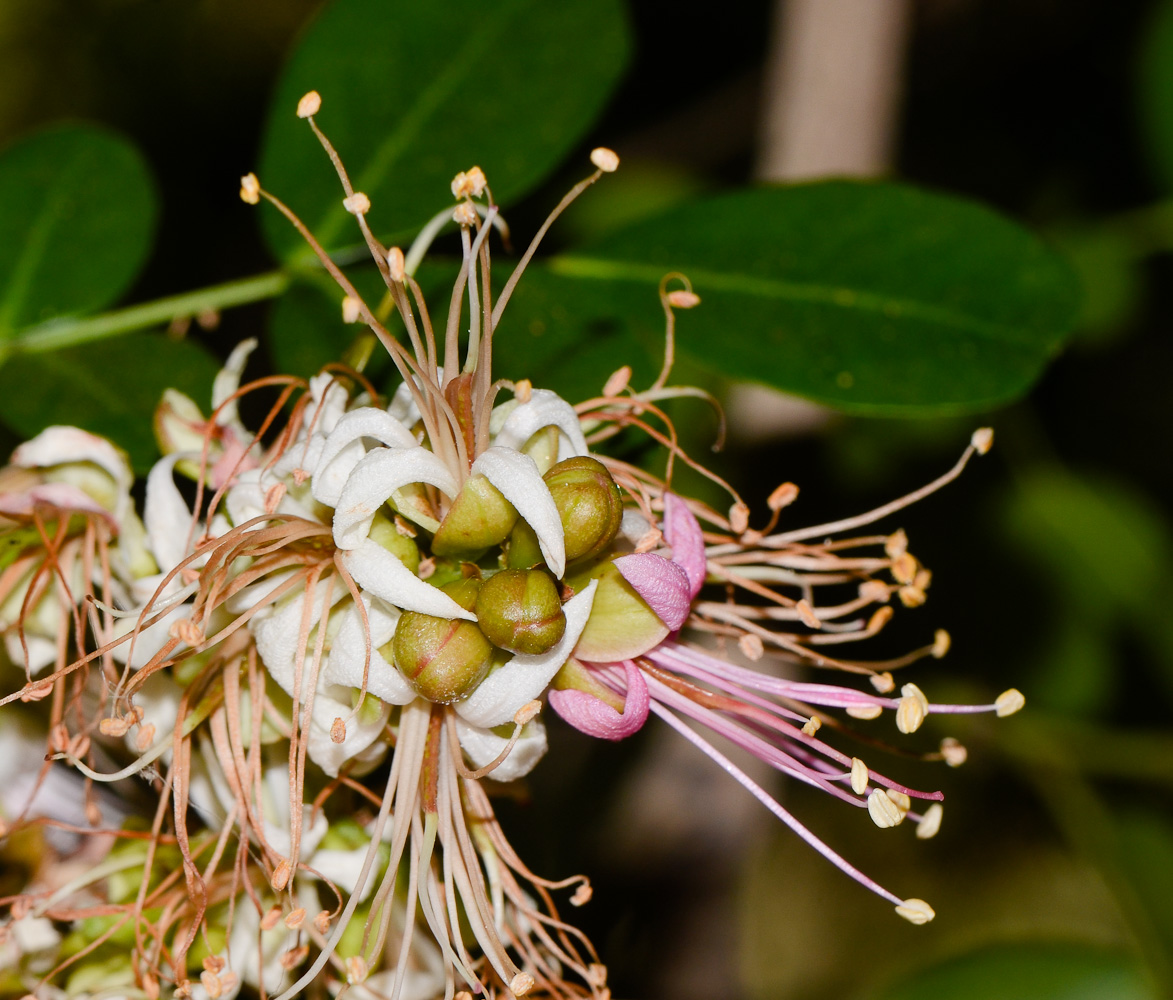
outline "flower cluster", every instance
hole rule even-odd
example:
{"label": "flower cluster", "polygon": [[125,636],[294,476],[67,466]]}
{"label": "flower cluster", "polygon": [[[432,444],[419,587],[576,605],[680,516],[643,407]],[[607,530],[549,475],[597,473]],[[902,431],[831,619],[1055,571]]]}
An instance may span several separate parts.
{"label": "flower cluster", "polygon": [[[675,312],[700,303],[686,281],[671,275],[661,288],[668,348],[660,378],[640,392],[621,368],[596,398],[576,405],[528,383],[492,379],[492,347],[505,305],[547,227],[565,206],[619,162],[608,149],[591,154],[597,169],[560,203],[498,295],[491,282],[489,233],[503,226],[483,172],[474,167],[452,181],[454,198],[407,252],[381,245],[366,222],[371,200],[356,190],[315,120],[321,98],[309,93],[297,108],[331,155],[355,218],[388,287],[385,305],[372,310],[292,211],[246,175],[240,194],[250,204],[266,199],[292,220],[344,291],[343,318],[363,322],[389,353],[401,380],[386,402],[358,369],[337,365],[307,381],[277,376],[241,385],[252,341],[238,347],[215,382],[210,416],[183,394],[167,392],[154,418],[164,456],[149,473],[140,521],[125,458],[107,442],[73,428],[53,427],[18,449],[0,476],[0,622],[10,660],[26,677],[0,704],[0,732],[13,734],[13,760],[43,726],[50,757],[0,800],[8,853],[33,840],[37,855],[0,928],[0,993],[19,995],[231,998],[243,989],[288,1000],[315,982],[362,997],[609,996],[606,972],[589,941],[558,913],[556,893],[581,906],[592,894],[583,876],[551,882],[526,868],[493,815],[490,790],[528,774],[547,751],[541,699],[573,727],[604,740],[628,737],[654,713],[702,750],[807,841],[917,924],[933,918],[929,904],[886,891],[817,839],[719,750],[706,731],[893,827],[912,817],[918,836],[932,836],[941,820],[940,794],[903,787],[818,736],[821,726],[893,712],[899,731],[914,732],[930,712],[1017,711],[1023,698],[1011,690],[987,706],[933,705],[914,683],[897,688],[892,671],[948,649],[947,634],[905,658],[875,665],[835,657],[834,647],[876,634],[900,604],[922,604],[931,576],[908,551],[904,534],[852,534],[953,479],[991,437],[980,430],[955,468],[926,488],[862,517],[797,531],[776,530],[797,489],[786,483],[770,495],[768,524],[755,530],[737,493],[727,514],[673,492],[675,463],[701,468],[680,447],[660,401],[696,391],[669,388]],[[464,250],[444,329],[435,328],[413,272],[433,236],[452,219]],[[605,442],[625,431],[643,432],[668,455],[664,478],[605,454]],[[871,691],[794,679],[789,664],[831,668],[867,678]],[[255,432],[241,422],[239,400],[268,394],[272,404]],[[965,749],[947,740],[934,756],[959,764]],[[61,800],[85,802],[76,817]]]}

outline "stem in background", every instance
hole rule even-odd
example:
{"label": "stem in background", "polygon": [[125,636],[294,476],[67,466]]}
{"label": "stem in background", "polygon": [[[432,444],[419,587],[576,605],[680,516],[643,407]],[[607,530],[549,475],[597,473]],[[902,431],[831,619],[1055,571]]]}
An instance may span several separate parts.
{"label": "stem in background", "polygon": [[287,289],[291,279],[288,273],[279,270],[82,319],[56,319],[25,330],[6,343],[0,344],[0,357],[18,353],[33,353],[51,351],[136,330],[168,323],[174,319],[246,304],[276,297]]}

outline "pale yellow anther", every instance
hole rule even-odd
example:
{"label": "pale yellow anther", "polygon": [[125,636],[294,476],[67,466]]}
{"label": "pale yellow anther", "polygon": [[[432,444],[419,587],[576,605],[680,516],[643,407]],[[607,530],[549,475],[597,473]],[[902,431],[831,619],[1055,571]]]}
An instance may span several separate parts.
{"label": "pale yellow anther", "polygon": [[866,627],[868,632],[874,634],[884,627],[891,619],[895,613],[892,607],[888,606],[882,606],[875,611],[869,619]]}
{"label": "pale yellow anther", "polygon": [[701,300],[697,294],[689,290],[681,289],[677,289],[667,294],[666,299],[669,305],[674,308],[686,309],[690,309],[700,304]]}
{"label": "pale yellow anther", "polygon": [[300,98],[297,107],[297,114],[299,118],[305,119],[317,114],[321,106],[321,97],[317,91],[311,90]]}
{"label": "pale yellow anther", "polygon": [[853,718],[863,720],[871,720],[880,716],[883,710],[883,706],[874,704],[858,704],[847,706],[845,710],[847,715]]}
{"label": "pale yellow anther", "polygon": [[194,647],[203,643],[204,635],[201,629],[189,617],[172,623],[168,631],[170,637],[178,639]]}
{"label": "pale yellow anther", "polygon": [[570,900],[571,905],[579,907],[589,902],[593,895],[593,889],[589,881],[584,880],[576,889]]}
{"label": "pale yellow anther", "polygon": [[908,539],[904,529],[899,529],[894,533],[888,537],[885,543],[885,553],[891,559],[896,559],[904,555],[907,551]]}
{"label": "pale yellow anther", "polygon": [[935,633],[931,653],[933,657],[939,659],[944,657],[948,652],[951,646],[951,636],[945,629],[938,629]]}
{"label": "pale yellow anther", "polygon": [[454,177],[450,184],[450,187],[453,197],[459,200],[467,195],[467,187],[468,181],[466,172],[460,171]]}
{"label": "pale yellow anther", "polygon": [[799,494],[799,489],[794,483],[786,482],[776,487],[767,498],[767,507],[773,512],[777,512],[794,502]]}
{"label": "pale yellow anther", "polygon": [[471,227],[475,224],[477,216],[476,210],[472,204],[468,202],[462,202],[453,210],[453,219],[460,225],[466,227]]}
{"label": "pale yellow anther", "polygon": [[896,913],[912,924],[921,925],[928,923],[935,917],[935,913],[929,904],[923,900],[916,898],[908,898],[895,908]]}
{"label": "pale yellow anther", "polygon": [[851,768],[850,783],[853,791],[857,794],[862,795],[867,789],[869,781],[869,771],[867,766],[859,757],[852,758]]}
{"label": "pale yellow anther", "polygon": [[921,588],[914,586],[904,586],[899,589],[898,593],[902,604],[908,608],[914,608],[923,605],[927,599],[925,592]]}
{"label": "pale yellow anther", "polygon": [[914,732],[921,726],[929,711],[929,703],[922,691],[914,684],[909,683],[902,686],[901,691],[902,696],[896,714],[896,725],[901,732],[907,734]]}
{"label": "pale yellow anther", "polygon": [[893,789],[885,789],[885,794],[901,811],[905,815],[911,810],[911,799],[906,793],[900,792]]}
{"label": "pale yellow anther", "polygon": [[746,658],[752,662],[757,662],[764,656],[764,645],[762,639],[755,634],[748,633],[742,635],[738,640],[738,646],[740,651]]}
{"label": "pale yellow anther", "polygon": [[349,295],[345,295],[341,302],[341,312],[343,322],[349,324],[357,322],[361,315],[361,304],[358,299]]}
{"label": "pale yellow anther", "polygon": [[903,820],[905,815],[896,803],[881,789],[874,789],[869,796],[867,802],[867,809],[872,820],[879,828],[891,828],[900,824]]}
{"label": "pale yellow anther", "polygon": [[917,560],[908,551],[892,559],[891,570],[893,578],[902,585],[908,585],[913,582],[918,568]]}
{"label": "pale yellow anther", "polygon": [[996,715],[1000,718],[1015,714],[1025,706],[1025,697],[1014,687],[1001,693],[995,701],[995,707]]}
{"label": "pale yellow anther", "polygon": [[922,591],[926,591],[930,587],[932,578],[932,572],[926,568],[922,567],[917,573],[913,581],[913,586]]}
{"label": "pale yellow anther", "polygon": [[352,985],[361,983],[365,981],[368,975],[368,969],[367,964],[364,959],[360,956],[355,955],[348,958],[345,963],[346,967],[347,981]]}
{"label": "pale yellow anther", "polygon": [[521,707],[514,715],[513,720],[516,725],[523,726],[537,716],[541,710],[542,705],[539,700],[532,700]]}
{"label": "pale yellow anther", "polygon": [[894,678],[890,672],[885,671],[881,673],[871,675],[869,679],[874,689],[879,693],[886,694],[892,691],[895,686]]}
{"label": "pale yellow anther", "polygon": [[361,192],[356,192],[351,195],[343,199],[342,203],[347,212],[356,215],[364,215],[370,210],[371,204],[368,196]]}
{"label": "pale yellow anther", "polygon": [[200,974],[200,981],[209,998],[216,1000],[222,995],[223,987],[219,977],[210,971],[205,971]]}
{"label": "pale yellow anther", "polygon": [[509,990],[516,996],[521,996],[529,992],[535,986],[535,980],[531,975],[525,972],[518,972],[512,979],[509,984]]}
{"label": "pale yellow anther", "polygon": [[598,147],[591,151],[590,158],[592,164],[600,170],[606,173],[614,172],[617,168],[619,164],[619,156],[612,150],[605,147]]}
{"label": "pale yellow anther", "polygon": [[244,202],[254,205],[258,203],[260,199],[260,188],[259,181],[255,173],[250,173],[241,177],[240,197]]}
{"label": "pale yellow anther", "polygon": [[624,365],[613,373],[607,380],[602,390],[602,395],[607,398],[617,397],[628,387],[632,373],[631,366]]}
{"label": "pale yellow anther", "polygon": [[406,277],[405,262],[405,257],[401,248],[394,246],[387,251],[387,260],[389,275],[393,281],[400,283],[404,282]]}
{"label": "pale yellow anther", "polygon": [[531,381],[527,379],[520,379],[514,386],[514,397],[522,404],[529,402],[532,398],[533,386]]}
{"label": "pale yellow anther", "polygon": [[805,598],[799,600],[795,606],[795,610],[803,624],[812,629],[818,629],[822,627],[822,623],[815,614],[809,602]]}
{"label": "pale yellow anther", "polygon": [[884,603],[888,601],[890,594],[890,589],[888,585],[878,580],[867,580],[859,585],[858,594],[861,600],[871,602]]}
{"label": "pale yellow anther", "polygon": [[274,871],[270,881],[271,886],[275,891],[280,892],[284,890],[289,881],[292,870],[291,862],[287,859],[281,859]]}
{"label": "pale yellow anther", "polygon": [[340,717],[335,717],[332,723],[330,731],[331,741],[336,744],[340,744],[345,741],[347,731],[345,721]]}
{"label": "pale yellow anther", "polygon": [[942,758],[947,765],[955,768],[961,766],[966,762],[968,754],[966,747],[953,737],[946,737],[940,742],[939,750]]}
{"label": "pale yellow anther", "polygon": [[306,914],[304,907],[298,907],[287,914],[284,920],[285,926],[290,929],[298,929],[304,921]]}
{"label": "pale yellow anther", "polygon": [[729,517],[731,528],[735,534],[742,534],[748,527],[749,507],[744,502],[739,500],[730,508]]}
{"label": "pale yellow anther", "polygon": [[474,197],[480,197],[484,192],[487,186],[487,179],[482,169],[478,166],[474,166],[465,174],[467,193]]}
{"label": "pale yellow anther", "polygon": [[994,435],[993,429],[988,427],[978,429],[974,432],[971,438],[971,444],[977,453],[984,456],[992,447]]}
{"label": "pale yellow anther", "polygon": [[130,723],[124,718],[105,718],[100,721],[99,727],[99,731],[103,736],[118,737],[124,736],[130,727]]}
{"label": "pale yellow anther", "polygon": [[822,727],[822,722],[817,716],[811,716],[802,727],[802,732],[809,736],[814,736]]}
{"label": "pale yellow anther", "polygon": [[915,833],[918,839],[930,839],[936,835],[939,830],[943,816],[943,806],[939,803],[932,803],[925,811],[917,825]]}

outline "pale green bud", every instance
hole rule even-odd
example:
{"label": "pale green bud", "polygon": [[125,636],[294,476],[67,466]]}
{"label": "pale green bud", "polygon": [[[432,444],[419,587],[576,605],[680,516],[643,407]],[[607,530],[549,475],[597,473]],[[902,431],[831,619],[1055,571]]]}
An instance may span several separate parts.
{"label": "pale green bud", "polygon": [[512,530],[505,548],[505,564],[509,569],[531,569],[544,564],[544,558],[537,535],[526,521],[519,519]]}
{"label": "pale green bud", "polygon": [[420,561],[419,547],[414,540],[400,532],[391,518],[381,511],[375,514],[369,533],[370,538],[396,557],[414,574],[418,572]]}
{"label": "pale green bud", "polygon": [[570,562],[600,555],[617,535],[621,525],[623,510],[622,494],[604,465],[592,457],[582,456],[568,459],[555,465],[544,477],[560,516],[564,529],[566,561]]}
{"label": "pale green bud", "polygon": [[517,511],[484,476],[475,475],[468,479],[442,521],[433,538],[432,550],[435,555],[458,557],[476,555],[493,546],[498,545],[507,538],[518,518]]}
{"label": "pale green bud", "polygon": [[550,574],[541,570],[507,569],[495,574],[484,582],[477,597],[475,609],[482,631],[495,645],[513,652],[532,655],[546,652],[560,640],[565,632],[566,622],[556,584]]}

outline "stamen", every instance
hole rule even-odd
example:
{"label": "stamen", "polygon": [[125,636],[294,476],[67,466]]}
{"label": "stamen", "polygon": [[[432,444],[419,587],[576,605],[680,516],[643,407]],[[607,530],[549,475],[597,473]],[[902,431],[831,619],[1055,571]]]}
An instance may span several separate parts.
{"label": "stamen", "polygon": [[856,794],[861,795],[866,791],[869,781],[869,771],[866,764],[859,758],[852,758],[850,777],[850,781],[852,789]]}
{"label": "stamen", "polygon": [[869,814],[875,825],[881,828],[891,828],[897,826],[903,821],[905,813],[901,810],[898,804],[887,794],[887,790],[873,789],[867,800],[867,807]]}
{"label": "stamen", "polygon": [[916,898],[909,898],[894,908],[897,914],[915,925],[922,925],[931,921],[935,916],[933,909],[923,900]]}
{"label": "stamen", "polygon": [[317,114],[320,109],[322,101],[320,96],[316,90],[311,90],[301,97],[297,106],[297,114],[299,118],[305,119]]}
{"label": "stamen", "polygon": [[925,811],[916,828],[916,838],[921,839],[929,839],[935,836],[939,830],[943,816],[943,806],[939,803],[932,803]]}
{"label": "stamen", "polygon": [[909,734],[916,731],[927,717],[929,710],[929,703],[922,691],[914,684],[904,684],[901,690],[902,695],[896,714],[896,721],[897,727],[903,734]]}
{"label": "stamen", "polygon": [[995,702],[995,714],[1000,718],[1015,714],[1025,706],[1025,698],[1017,689],[1011,688],[999,695]]}

